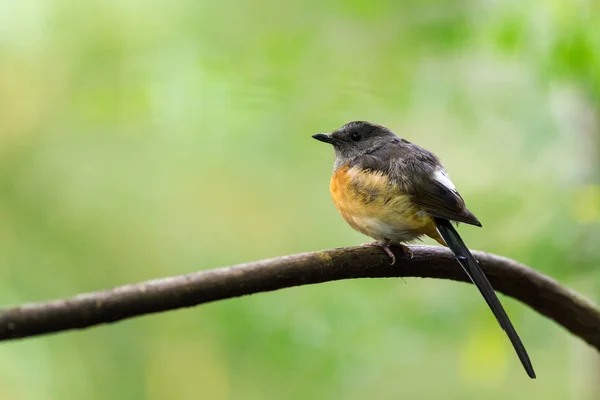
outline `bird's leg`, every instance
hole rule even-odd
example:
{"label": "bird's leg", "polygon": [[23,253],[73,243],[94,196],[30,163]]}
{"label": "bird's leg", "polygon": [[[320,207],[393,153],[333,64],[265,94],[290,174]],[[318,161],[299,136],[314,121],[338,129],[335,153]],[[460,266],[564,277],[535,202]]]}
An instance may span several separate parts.
{"label": "bird's leg", "polygon": [[394,243],[389,240],[382,241],[378,241],[362,244],[365,246],[374,246],[382,248],[386,253],[392,260],[390,265],[394,265],[396,261],[396,258],[390,247],[395,246],[401,248],[404,254],[410,255],[411,260],[414,256],[412,250],[408,247],[399,243]]}

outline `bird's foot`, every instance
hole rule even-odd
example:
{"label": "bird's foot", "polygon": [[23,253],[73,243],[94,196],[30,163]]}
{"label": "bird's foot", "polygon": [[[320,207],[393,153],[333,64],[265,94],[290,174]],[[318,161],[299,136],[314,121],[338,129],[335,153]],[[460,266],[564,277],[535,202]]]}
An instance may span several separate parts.
{"label": "bird's foot", "polygon": [[391,259],[392,260],[390,265],[394,265],[396,261],[396,258],[394,254],[391,249],[392,246],[398,247],[402,250],[405,255],[410,255],[411,260],[414,256],[412,250],[408,247],[404,245],[397,243],[393,243],[389,241],[375,241],[377,242],[364,243],[363,246],[374,246],[382,248]]}
{"label": "bird's foot", "polygon": [[397,245],[403,250],[403,253],[410,256],[410,259],[412,259],[414,258],[414,254],[410,247],[401,244]]}

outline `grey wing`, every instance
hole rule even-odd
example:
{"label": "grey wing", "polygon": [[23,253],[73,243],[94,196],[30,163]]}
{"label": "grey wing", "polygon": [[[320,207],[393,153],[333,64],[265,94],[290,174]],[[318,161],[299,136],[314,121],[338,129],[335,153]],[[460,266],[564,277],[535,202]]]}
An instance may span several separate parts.
{"label": "grey wing", "polygon": [[417,185],[413,200],[417,204],[433,217],[443,218],[453,221],[461,222],[477,226],[482,226],[479,221],[466,207],[463,199],[457,191],[447,187],[442,183],[435,179],[430,179],[427,181],[421,181],[421,185]]}
{"label": "grey wing", "polygon": [[360,163],[363,168],[381,171],[387,174],[398,186],[402,192],[411,195],[414,203],[432,216],[473,225],[481,226],[480,222],[466,207],[464,201],[452,183],[439,160],[433,153],[414,144],[402,141],[391,143],[371,153],[361,157]]}

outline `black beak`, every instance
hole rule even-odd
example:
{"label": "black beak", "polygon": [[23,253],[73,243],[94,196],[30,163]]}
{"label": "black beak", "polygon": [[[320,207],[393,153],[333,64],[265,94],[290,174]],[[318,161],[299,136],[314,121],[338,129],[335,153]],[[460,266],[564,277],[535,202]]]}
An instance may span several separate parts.
{"label": "black beak", "polygon": [[316,134],[312,135],[313,138],[320,141],[327,143],[332,144],[334,143],[334,139],[328,134],[318,133],[320,134]]}

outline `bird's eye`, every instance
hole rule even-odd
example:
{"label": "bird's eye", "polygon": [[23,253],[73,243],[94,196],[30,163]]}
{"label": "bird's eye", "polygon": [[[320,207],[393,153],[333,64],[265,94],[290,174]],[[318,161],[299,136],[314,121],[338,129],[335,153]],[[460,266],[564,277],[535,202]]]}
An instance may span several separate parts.
{"label": "bird's eye", "polygon": [[360,133],[356,132],[355,132],[351,134],[351,140],[356,142],[361,140],[362,137]]}

